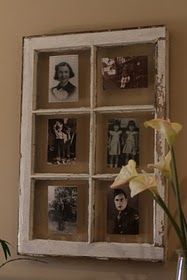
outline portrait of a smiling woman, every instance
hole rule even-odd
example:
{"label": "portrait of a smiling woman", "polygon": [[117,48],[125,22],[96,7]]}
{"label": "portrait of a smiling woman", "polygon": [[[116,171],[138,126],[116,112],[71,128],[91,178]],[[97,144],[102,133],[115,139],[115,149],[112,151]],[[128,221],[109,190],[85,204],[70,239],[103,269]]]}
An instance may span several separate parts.
{"label": "portrait of a smiling woman", "polygon": [[59,56],[51,56],[49,59],[49,102],[77,102],[78,100],[78,55],[61,55]]}

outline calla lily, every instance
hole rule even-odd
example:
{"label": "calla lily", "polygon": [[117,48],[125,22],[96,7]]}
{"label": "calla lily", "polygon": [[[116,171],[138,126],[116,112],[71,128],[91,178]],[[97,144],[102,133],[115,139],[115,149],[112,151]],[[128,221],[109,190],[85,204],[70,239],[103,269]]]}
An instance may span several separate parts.
{"label": "calla lily", "polygon": [[116,178],[115,179],[113,183],[110,187],[113,189],[118,188],[124,185],[130,181],[131,179],[135,178],[138,174],[136,170],[136,162],[133,160],[129,160],[127,165],[123,166],[120,171],[120,172]]}
{"label": "calla lily", "polygon": [[184,256],[186,262],[187,258],[187,220],[182,207],[180,189],[177,172],[174,149],[172,146],[178,133],[179,133],[182,127],[179,123],[172,123],[168,121],[161,119],[154,119],[144,123],[146,127],[151,127],[155,129],[161,133],[165,138],[169,146],[169,152],[166,157],[162,159],[156,164],[149,165],[161,171],[164,176],[171,179],[171,183],[174,193],[176,201],[177,209],[178,219],[172,215],[169,208],[163,199],[159,194],[157,187],[157,178],[156,174],[145,173],[144,171],[139,175],[136,170],[136,164],[134,160],[130,160],[127,165],[122,168],[119,174],[116,178],[114,182],[110,187],[114,189],[124,185],[125,185],[127,182],[131,192],[131,198],[138,194],[146,190],[149,190],[153,198],[160,206],[164,211],[172,224],[179,239],[181,246],[185,253]]}
{"label": "calla lily", "polygon": [[166,158],[161,159],[158,163],[154,164],[148,164],[148,167],[152,167],[157,169],[161,171],[161,172],[165,177],[170,178],[172,177],[171,166],[171,152],[167,152],[169,153],[164,157]]}
{"label": "calla lily", "polygon": [[129,182],[129,187],[131,191],[131,197],[133,197],[138,194],[148,189],[149,189],[154,192],[157,192],[157,185],[156,180],[154,175],[150,174],[146,174],[142,173],[144,174],[140,174],[133,179]]}
{"label": "calla lily", "polygon": [[167,142],[171,147],[175,141],[175,139],[177,135],[180,131],[182,129],[182,125],[178,123],[174,123],[167,120],[159,119],[153,119],[148,121],[147,121],[144,123],[145,127],[151,127],[154,129],[155,129],[165,136]]}

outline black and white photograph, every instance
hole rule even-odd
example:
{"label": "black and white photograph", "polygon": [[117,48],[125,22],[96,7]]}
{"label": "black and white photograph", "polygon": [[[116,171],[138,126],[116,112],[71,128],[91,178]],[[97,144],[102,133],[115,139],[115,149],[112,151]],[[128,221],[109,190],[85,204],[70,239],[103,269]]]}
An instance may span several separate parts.
{"label": "black and white photograph", "polygon": [[77,102],[79,98],[78,83],[78,55],[61,55],[57,56],[50,56],[49,59],[49,102]]}
{"label": "black and white photograph", "polygon": [[130,197],[130,192],[128,187],[126,187],[125,190],[121,189],[109,190],[108,194],[107,205],[107,234],[134,235],[139,234],[139,221],[138,200],[138,196],[137,196],[133,198]]}
{"label": "black and white photograph", "polygon": [[102,70],[103,90],[127,89],[134,88],[147,88],[148,86],[148,57],[146,56],[128,56],[126,57],[117,57],[111,58],[107,57],[101,59]]}
{"label": "black and white photograph", "polygon": [[76,119],[72,118],[60,118],[58,119],[48,119],[48,142],[47,159],[48,163],[58,165],[65,165],[74,163],[76,159]]}
{"label": "black and white photograph", "polygon": [[139,163],[139,127],[138,123],[136,119],[122,118],[115,118],[117,119],[112,119],[108,121],[108,128],[107,151],[107,166],[111,168],[117,168],[122,167],[122,166],[127,164],[130,159],[132,159],[136,161],[138,167]]}
{"label": "black and white photograph", "polygon": [[77,214],[77,187],[71,186],[48,186],[48,230],[56,233],[69,234],[75,234],[76,232]]}

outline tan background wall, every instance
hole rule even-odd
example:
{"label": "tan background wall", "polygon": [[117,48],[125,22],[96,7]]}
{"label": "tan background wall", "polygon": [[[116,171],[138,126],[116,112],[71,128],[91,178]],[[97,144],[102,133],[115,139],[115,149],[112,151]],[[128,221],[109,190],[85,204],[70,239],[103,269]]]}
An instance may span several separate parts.
{"label": "tan background wall", "polygon": [[[186,112],[187,92],[186,88],[187,66],[187,7],[186,0],[69,0],[0,0],[0,32],[1,36],[0,53],[0,129],[1,133],[0,144],[0,237],[9,240],[13,247],[12,250],[16,256],[18,204],[19,150],[21,83],[22,36],[32,35],[53,34],[57,33],[131,27],[164,24],[168,27],[170,35],[170,115],[172,119],[180,122],[185,126],[176,145],[178,165],[183,186],[187,186],[187,178],[186,174],[187,158],[186,146],[187,136]],[[104,261],[81,259],[67,259],[61,260],[49,260],[48,265],[31,262],[19,262],[10,264],[0,269],[0,279],[42,279],[86,280],[97,279],[119,280],[130,279],[155,279],[159,277],[164,277],[165,267],[159,264],[154,264],[114,261]],[[169,229],[169,257],[175,247],[175,237]],[[168,274],[165,279],[173,279]]]}

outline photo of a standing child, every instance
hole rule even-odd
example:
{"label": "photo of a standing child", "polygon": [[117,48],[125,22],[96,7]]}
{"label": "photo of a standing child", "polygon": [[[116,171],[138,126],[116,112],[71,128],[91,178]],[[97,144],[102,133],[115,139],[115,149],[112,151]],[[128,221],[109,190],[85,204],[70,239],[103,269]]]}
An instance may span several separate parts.
{"label": "photo of a standing child", "polygon": [[110,128],[108,134],[109,132],[108,139],[108,147],[109,163],[110,167],[119,167],[119,162],[121,151],[121,146],[120,142],[122,133],[122,131],[120,127],[120,122],[116,120]]}
{"label": "photo of a standing child", "polygon": [[49,119],[48,122],[48,163],[55,164],[69,164],[75,161],[76,157],[76,119],[72,119],[65,118],[63,119]]}
{"label": "photo of a standing child", "polygon": [[137,120],[133,119],[125,118],[115,118],[117,119],[112,119],[108,121],[108,136],[107,143],[108,141],[107,150],[107,163],[108,167],[113,168],[118,168],[128,163],[128,160],[133,159],[137,162],[137,166],[139,163],[139,129]]}
{"label": "photo of a standing child", "polygon": [[135,158],[138,152],[138,139],[139,133],[138,128],[134,120],[130,120],[125,130],[124,129],[123,137],[123,141],[124,145],[122,150],[122,154],[124,158],[125,164],[129,161],[128,160],[132,159],[136,160],[136,158]]}

